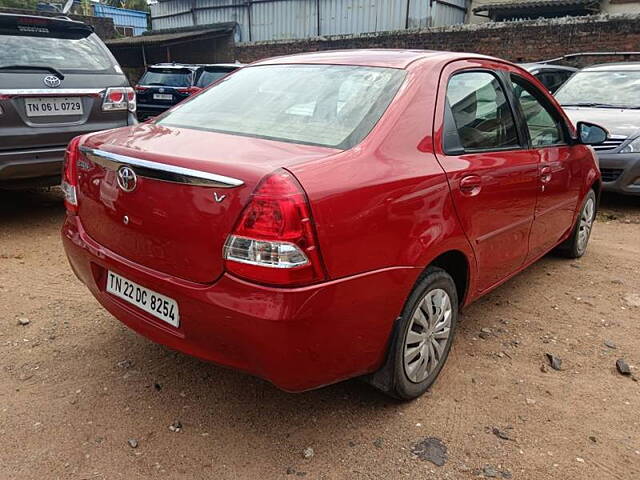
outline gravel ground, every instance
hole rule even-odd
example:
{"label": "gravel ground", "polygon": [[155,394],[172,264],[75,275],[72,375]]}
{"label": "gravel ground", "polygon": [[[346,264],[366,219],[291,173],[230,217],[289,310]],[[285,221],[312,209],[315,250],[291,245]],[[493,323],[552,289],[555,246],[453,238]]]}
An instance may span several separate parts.
{"label": "gravel ground", "polygon": [[[301,394],[287,394],[258,379],[193,359],[152,343],[128,330],[101,308],[69,270],[58,233],[64,214],[58,192],[0,193],[0,479],[110,479],[123,478],[204,479],[305,478],[316,479],[464,479],[468,478],[561,479],[640,479],[640,384],[632,376],[640,376],[640,306],[634,306],[640,295],[640,198],[606,197],[587,255],[577,262],[549,256],[465,310],[449,361],[430,393],[411,403],[394,402],[356,380]],[[618,358],[625,359],[633,375],[623,376],[615,370]],[[559,372],[550,367],[547,352],[563,361]]]}

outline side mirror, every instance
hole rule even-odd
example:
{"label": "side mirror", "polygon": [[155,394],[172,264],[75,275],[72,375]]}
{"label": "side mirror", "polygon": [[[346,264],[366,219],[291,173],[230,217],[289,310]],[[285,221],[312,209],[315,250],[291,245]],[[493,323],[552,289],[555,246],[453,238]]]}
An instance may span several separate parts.
{"label": "side mirror", "polygon": [[587,122],[577,122],[578,137],[579,143],[587,145],[597,145],[602,144],[606,140],[608,136],[608,132],[603,128],[595,124]]}

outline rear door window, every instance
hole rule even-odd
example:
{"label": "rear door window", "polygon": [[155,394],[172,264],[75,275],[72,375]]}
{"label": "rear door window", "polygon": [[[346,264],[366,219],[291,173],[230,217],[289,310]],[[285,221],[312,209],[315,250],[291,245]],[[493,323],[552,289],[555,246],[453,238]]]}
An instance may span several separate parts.
{"label": "rear door window", "polygon": [[185,87],[188,87],[192,85],[192,73],[188,70],[164,69],[154,69],[152,70],[148,70],[139,81],[139,85],[152,86]]}
{"label": "rear door window", "polygon": [[[447,103],[450,110],[445,120],[445,126],[449,131],[452,127],[457,133],[461,147],[466,152],[500,150],[520,147],[515,120],[502,88],[496,76],[489,72],[472,71],[454,74],[449,81],[447,89]],[[454,124],[447,126],[446,124],[451,122]]]}
{"label": "rear door window", "polygon": [[13,25],[4,19],[0,19],[0,67],[7,66],[43,66],[52,67],[62,71],[88,71],[95,72],[104,71],[110,73],[114,71],[115,64],[105,47],[96,35],[87,28],[73,28],[73,25],[67,27],[59,22],[48,23],[44,21],[39,25],[19,25],[12,17]]}

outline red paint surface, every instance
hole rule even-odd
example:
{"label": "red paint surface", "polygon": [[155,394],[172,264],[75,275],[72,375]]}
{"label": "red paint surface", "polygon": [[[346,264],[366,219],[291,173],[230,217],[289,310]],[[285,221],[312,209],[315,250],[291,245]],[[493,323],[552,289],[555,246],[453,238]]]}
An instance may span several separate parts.
{"label": "red paint surface", "polygon": [[[63,241],[73,269],[105,308],[128,326],[155,341],[196,356],[265,378],[284,389],[297,392],[377,370],[383,361],[391,328],[420,273],[439,255],[453,250],[462,253],[470,266],[464,305],[507,280],[568,236],[585,193],[600,176],[591,149],[580,145],[451,156],[442,154],[442,106],[448,77],[457,70],[482,68],[515,72],[537,85],[537,80],[513,65],[479,56],[413,51],[326,52],[269,60],[264,63],[325,63],[388,66],[408,69],[407,78],[385,115],[362,143],[346,151],[192,130],[168,128],[148,123],[90,136],[83,140],[85,146],[242,179],[245,185],[225,192],[229,198],[220,204],[211,200],[214,189],[140,179],[138,190],[125,194],[115,186],[114,178],[98,166],[79,172],[79,214],[67,217],[63,230]],[[258,182],[278,168],[285,168],[300,182],[309,200],[327,279],[309,286],[293,288],[268,287],[242,280],[223,270],[222,247]],[[107,268],[179,302],[181,326],[175,329],[103,291]],[[540,178],[551,170],[551,177],[543,193]],[[128,226],[122,223],[123,214],[132,218]]]}

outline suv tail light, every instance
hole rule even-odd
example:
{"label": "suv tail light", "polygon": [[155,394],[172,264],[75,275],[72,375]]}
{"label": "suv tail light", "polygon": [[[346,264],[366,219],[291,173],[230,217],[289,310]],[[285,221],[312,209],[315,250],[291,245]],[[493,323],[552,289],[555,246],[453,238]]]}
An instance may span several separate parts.
{"label": "suv tail light", "polygon": [[136,94],[133,88],[129,87],[113,87],[107,89],[104,96],[102,107],[102,111],[119,111],[128,110],[132,113],[136,111]]}
{"label": "suv tail light", "polygon": [[66,149],[63,164],[63,171],[61,187],[64,194],[64,202],[67,212],[71,214],[76,214],[78,206],[77,193],[78,176],[77,175],[77,163],[79,156],[79,141],[81,137],[77,136],[70,141]]}
{"label": "suv tail light", "polygon": [[177,91],[181,93],[185,93],[188,95],[192,95],[201,91],[202,89],[199,87],[193,86],[189,86],[191,87],[181,88],[176,88],[176,92]]}
{"label": "suv tail light", "polygon": [[297,180],[286,170],[280,169],[264,178],[253,193],[234,230],[226,241],[223,254],[228,271],[240,277],[260,283],[291,286],[305,285],[323,280],[325,276],[309,205],[306,195]]}

